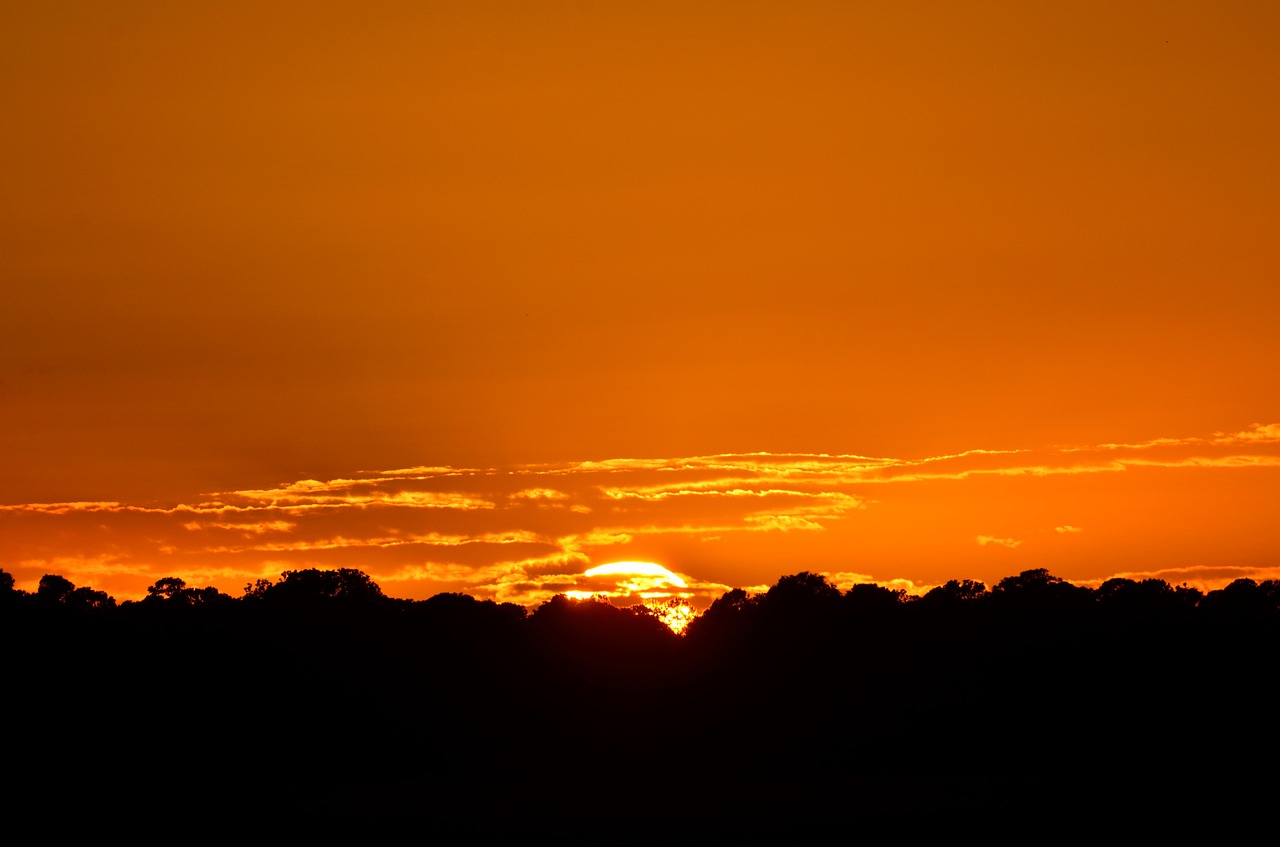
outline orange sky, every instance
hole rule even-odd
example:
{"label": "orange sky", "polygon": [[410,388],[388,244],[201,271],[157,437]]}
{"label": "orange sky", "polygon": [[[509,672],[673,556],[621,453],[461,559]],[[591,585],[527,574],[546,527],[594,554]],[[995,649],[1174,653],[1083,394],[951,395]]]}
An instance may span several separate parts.
{"label": "orange sky", "polygon": [[0,191],[0,565],[28,588],[46,571],[129,598],[163,575],[238,592],[249,579],[309,565],[361,567],[400,597],[455,590],[534,601],[593,563],[652,558],[706,588],[761,585],[803,568],[919,587],[955,576],[988,580],[1039,565],[1076,580],[1159,570],[1213,580],[1280,567],[1276,422],[1280,420],[1280,158],[1280,6],[1262,3],[194,3],[47,2],[0,9],[0,152],[6,165]]}

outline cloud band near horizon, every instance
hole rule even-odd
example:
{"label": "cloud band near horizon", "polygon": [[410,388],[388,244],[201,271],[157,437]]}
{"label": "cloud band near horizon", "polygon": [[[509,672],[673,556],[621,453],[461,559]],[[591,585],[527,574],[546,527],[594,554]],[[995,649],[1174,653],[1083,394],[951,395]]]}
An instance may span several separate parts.
{"label": "cloud band near horizon", "polygon": [[[813,453],[760,453],[530,464],[489,468],[416,467],[357,472],[342,478],[293,480],[272,488],[217,492],[170,505],[99,501],[0,504],[0,565],[30,591],[43,573],[57,573],[125,599],[140,597],[154,580],[170,575],[235,594],[252,581],[307,567],[355,567],[365,571],[391,595],[420,598],[448,590],[527,605],[541,602],[559,592],[603,592],[601,578],[583,575],[591,567],[618,560],[658,561],[685,579],[676,595],[702,607],[729,587],[759,588],[800,569],[826,573],[838,582],[875,581],[917,592],[951,578],[994,579],[1045,564],[1066,578],[1095,583],[1110,574],[1176,573],[1209,588],[1233,574],[1274,575],[1280,554],[1280,541],[1249,508],[1280,480],[1280,424],[1256,424],[1243,431],[1124,444],[987,450],[911,459]],[[1179,537],[1151,534],[1149,514],[1195,516]],[[1223,532],[1241,524],[1254,528],[1249,544],[1236,548],[1215,539],[1214,514]]]}

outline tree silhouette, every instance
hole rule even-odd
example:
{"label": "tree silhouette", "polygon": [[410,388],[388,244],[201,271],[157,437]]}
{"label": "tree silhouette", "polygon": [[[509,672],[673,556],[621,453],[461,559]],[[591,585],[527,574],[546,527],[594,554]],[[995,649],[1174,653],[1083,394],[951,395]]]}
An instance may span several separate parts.
{"label": "tree silhouette", "polygon": [[216,604],[228,604],[233,599],[211,587],[200,589],[188,587],[183,579],[173,577],[166,577],[158,580],[147,589],[147,597],[142,600],[143,605],[156,606],[162,605],[169,608],[183,607],[210,606]]}
{"label": "tree silhouette", "polygon": [[969,579],[950,580],[940,586],[934,587],[921,598],[927,606],[954,606],[958,604],[980,601],[989,595],[984,583]]}
{"label": "tree silhouette", "polygon": [[38,584],[36,595],[39,602],[44,605],[66,604],[75,588],[74,584],[69,580],[59,575],[45,574],[41,578]]}
{"label": "tree silhouette", "polygon": [[186,588],[186,582],[180,578],[166,577],[158,580],[147,589],[148,598],[154,598],[162,600],[172,600],[183,595]]}
{"label": "tree silhouette", "polygon": [[1089,608],[1092,604],[1092,592],[1051,574],[1045,568],[1024,570],[1019,575],[1004,578],[998,582],[991,592],[991,601],[996,609],[1024,618],[1029,622],[1039,621],[1050,624]]}
{"label": "tree silhouette", "polygon": [[887,618],[902,610],[909,600],[905,591],[901,589],[889,589],[876,583],[854,584],[844,595],[844,606],[848,613],[854,616],[864,617]]}
{"label": "tree silhouette", "polygon": [[378,585],[366,574],[356,569],[348,568],[324,570],[314,568],[298,571],[284,571],[279,582],[272,584],[260,579],[246,588],[246,597],[282,607],[298,609],[343,608],[352,609],[367,608],[383,604],[387,599]]}

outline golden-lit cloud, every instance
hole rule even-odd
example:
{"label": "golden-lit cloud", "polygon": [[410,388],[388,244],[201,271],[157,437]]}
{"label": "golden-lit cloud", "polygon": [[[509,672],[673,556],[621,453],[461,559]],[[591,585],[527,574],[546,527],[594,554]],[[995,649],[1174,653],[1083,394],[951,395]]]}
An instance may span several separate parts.
{"label": "golden-lit cloud", "polygon": [[101,502],[77,501],[58,503],[37,503],[0,505],[0,511],[27,512],[34,512],[50,514],[60,514],[94,512],[115,512],[129,509],[119,502]]}
{"label": "golden-lit cloud", "polygon": [[309,480],[276,489],[236,491],[231,496],[248,503],[273,508],[303,509],[307,508],[392,507],[401,508],[470,510],[495,508],[494,502],[457,492],[421,491],[399,489],[387,490],[380,488],[375,480],[339,480],[327,483]]}
{"label": "golden-lit cloud", "polygon": [[521,498],[530,500],[561,501],[569,499],[569,495],[564,492],[555,489],[547,488],[530,488],[518,491],[511,495],[512,498]]}
{"label": "golden-lit cloud", "polygon": [[1062,534],[1073,534],[1083,532],[1083,529],[1079,527],[1069,525],[1055,526],[1055,532]]}
{"label": "golden-lit cloud", "polygon": [[1280,423],[1274,423],[1265,425],[1256,423],[1248,430],[1238,432],[1227,438],[1239,442],[1247,442],[1275,443],[1280,442]]}
{"label": "golden-lit cloud", "polygon": [[764,531],[775,530],[786,532],[798,530],[805,531],[820,531],[824,529],[823,524],[815,520],[797,515],[779,514],[751,514],[744,517],[744,521],[753,529]]}
{"label": "golden-lit cloud", "polygon": [[187,522],[182,525],[186,530],[193,531],[209,528],[229,530],[247,534],[256,535],[271,533],[282,533],[291,531],[297,525],[295,521],[275,520],[253,523],[246,523],[199,521]]}
{"label": "golden-lit cloud", "polygon": [[1019,546],[1024,542],[1011,538],[1005,538],[983,535],[976,536],[976,542],[981,546],[995,545],[1012,549]]}

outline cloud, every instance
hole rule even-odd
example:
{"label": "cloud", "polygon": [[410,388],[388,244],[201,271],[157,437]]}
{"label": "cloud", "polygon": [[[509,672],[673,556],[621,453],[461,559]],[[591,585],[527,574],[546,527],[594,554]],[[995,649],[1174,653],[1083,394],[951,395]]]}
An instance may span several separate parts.
{"label": "cloud", "polygon": [[1068,525],[1055,527],[1055,532],[1062,534],[1074,534],[1083,532],[1083,529],[1079,527]]}
{"label": "cloud", "polygon": [[1280,423],[1265,424],[1253,423],[1250,429],[1225,436],[1220,432],[1217,441],[1268,443],[1280,443]]}
{"label": "cloud", "polygon": [[1158,438],[1140,442],[1124,443],[1106,443],[1091,447],[1082,447],[1066,448],[1072,452],[1085,451],[1094,449],[1117,450],[1146,450],[1154,448],[1183,446],[1187,445],[1209,443],[1207,439],[1194,437],[1186,438]]}
{"label": "cloud", "polygon": [[204,529],[224,529],[252,535],[256,534],[281,533],[292,531],[297,525],[295,521],[275,520],[252,523],[244,523],[195,521],[184,523],[182,528],[192,531]]}
{"label": "cloud", "polygon": [[352,538],[340,536],[328,538],[282,542],[266,542],[245,547],[205,548],[208,552],[224,552],[240,550],[256,550],[273,552],[319,550],[346,548],[382,548],[412,545],[447,547],[481,544],[503,545],[508,544],[531,544],[546,543],[545,539],[535,533],[524,531],[509,531],[507,532],[485,533],[476,536],[433,533],[397,535],[367,538]]}
{"label": "cloud", "polygon": [[993,545],[1006,547],[1011,549],[1019,546],[1024,542],[1011,538],[1003,538],[984,535],[980,535],[976,537],[976,541],[979,545],[984,546]]}
{"label": "cloud", "polygon": [[462,468],[447,466],[420,466],[416,467],[378,471],[360,471],[367,476],[380,477],[408,477],[418,479],[427,479],[435,477],[451,477],[466,474],[480,473],[480,469],[472,468]]}
{"label": "cloud", "polygon": [[1280,456],[1270,455],[1229,455],[1227,456],[1196,456],[1174,459],[1151,459],[1133,458],[1125,460],[1124,464],[1137,467],[1143,466],[1173,468],[1229,468],[1274,467],[1280,466]]}
{"label": "cloud", "polygon": [[648,486],[629,490],[624,488],[608,488],[602,489],[605,496],[614,499],[628,499],[663,500],[672,497],[693,497],[699,496],[749,498],[777,497],[822,498],[846,496],[827,492],[810,492],[792,489],[756,489],[744,487],[737,481],[714,480],[698,483]]}
{"label": "cloud", "polygon": [[9,505],[0,505],[0,511],[45,513],[59,515],[78,512],[116,512],[130,509],[122,503],[111,501],[74,501],[72,502],[13,504]]}
{"label": "cloud", "polygon": [[569,495],[565,492],[549,488],[529,488],[518,491],[511,495],[511,499],[524,499],[537,501],[541,500],[548,501],[561,501],[569,499]]}
{"label": "cloud", "polygon": [[[337,480],[326,484],[309,480],[276,489],[235,491],[229,495],[229,499],[238,498],[256,507],[283,508],[295,511],[310,508],[392,507],[399,508],[474,510],[496,508],[495,502],[462,492],[419,491],[402,489],[382,490],[375,480]],[[362,488],[358,491],[346,483],[358,483]]]}
{"label": "cloud", "polygon": [[807,518],[795,515],[759,514],[748,515],[743,519],[754,529],[763,531],[776,530],[786,532],[798,530],[809,531],[820,531],[826,529],[820,522]]}

